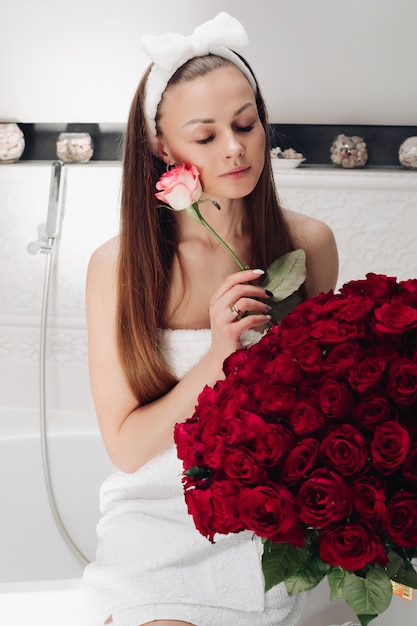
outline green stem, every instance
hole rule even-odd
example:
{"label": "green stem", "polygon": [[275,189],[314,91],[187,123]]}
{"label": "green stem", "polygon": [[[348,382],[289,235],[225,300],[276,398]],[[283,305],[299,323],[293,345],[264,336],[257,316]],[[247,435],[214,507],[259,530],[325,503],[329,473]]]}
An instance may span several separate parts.
{"label": "green stem", "polygon": [[241,271],[249,268],[243,265],[240,260],[234,252],[226,243],[217,233],[206,221],[202,216],[198,208],[198,204],[194,202],[193,207],[198,218],[200,222],[203,226],[209,230],[209,231],[217,240],[231,255],[238,265]]}

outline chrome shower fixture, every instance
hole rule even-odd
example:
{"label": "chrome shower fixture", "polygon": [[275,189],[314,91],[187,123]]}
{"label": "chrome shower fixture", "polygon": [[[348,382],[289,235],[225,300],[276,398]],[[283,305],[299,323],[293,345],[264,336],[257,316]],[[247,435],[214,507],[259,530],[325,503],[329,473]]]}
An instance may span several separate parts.
{"label": "chrome shower fixture", "polygon": [[52,168],[50,185],[47,217],[44,234],[36,240],[31,242],[27,246],[27,251],[31,254],[49,254],[52,252],[55,238],[59,235],[62,208],[63,192],[63,171],[64,163],[61,161],[53,161]]}

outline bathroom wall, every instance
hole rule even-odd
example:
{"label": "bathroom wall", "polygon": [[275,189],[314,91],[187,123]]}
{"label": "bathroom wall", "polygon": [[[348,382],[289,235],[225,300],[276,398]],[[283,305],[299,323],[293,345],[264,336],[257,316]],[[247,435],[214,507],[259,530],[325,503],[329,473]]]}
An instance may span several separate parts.
{"label": "bathroom wall", "polygon": [[245,54],[257,73],[270,110],[271,122],[286,124],[356,124],[417,125],[417,82],[415,78],[415,25],[417,21],[417,3],[413,0],[297,0],[175,0],[159,0],[158,4],[145,0],[73,0],[66,2],[51,0],[1,0],[2,29],[0,40],[0,120],[11,117],[22,123],[56,123],[69,122],[124,123],[132,94],[148,60],[140,47],[140,36],[145,33],[178,32],[188,34],[196,25],[224,10],[239,18],[247,29],[251,43]]}

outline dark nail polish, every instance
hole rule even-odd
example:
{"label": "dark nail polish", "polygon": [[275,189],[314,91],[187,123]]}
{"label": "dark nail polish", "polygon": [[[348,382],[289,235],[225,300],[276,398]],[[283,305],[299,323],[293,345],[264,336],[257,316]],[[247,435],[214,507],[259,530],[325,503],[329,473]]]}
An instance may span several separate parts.
{"label": "dark nail polish", "polygon": [[273,297],[274,294],[270,291],[269,290],[265,290],[266,295],[269,297]]}

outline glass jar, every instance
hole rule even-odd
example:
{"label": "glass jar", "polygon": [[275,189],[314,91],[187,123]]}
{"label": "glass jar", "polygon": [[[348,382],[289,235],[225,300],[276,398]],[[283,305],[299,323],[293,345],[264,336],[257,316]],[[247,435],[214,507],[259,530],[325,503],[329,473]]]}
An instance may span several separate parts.
{"label": "glass jar", "polygon": [[23,133],[16,123],[0,123],[0,163],[13,163],[19,160],[25,148],[25,141]]}
{"label": "glass jar", "polygon": [[417,136],[413,136],[406,139],[401,145],[399,149],[399,160],[401,164],[405,167],[409,169],[417,169]]}
{"label": "glass jar", "polygon": [[343,134],[339,134],[333,141],[330,152],[331,160],[335,165],[345,168],[359,168],[364,166],[368,159],[368,155],[367,146],[363,138],[356,136],[347,136]]}
{"label": "glass jar", "polygon": [[93,154],[93,142],[89,133],[84,132],[80,133],[61,133],[58,137],[56,147],[56,152],[59,159],[66,163],[85,163],[89,161]]}

